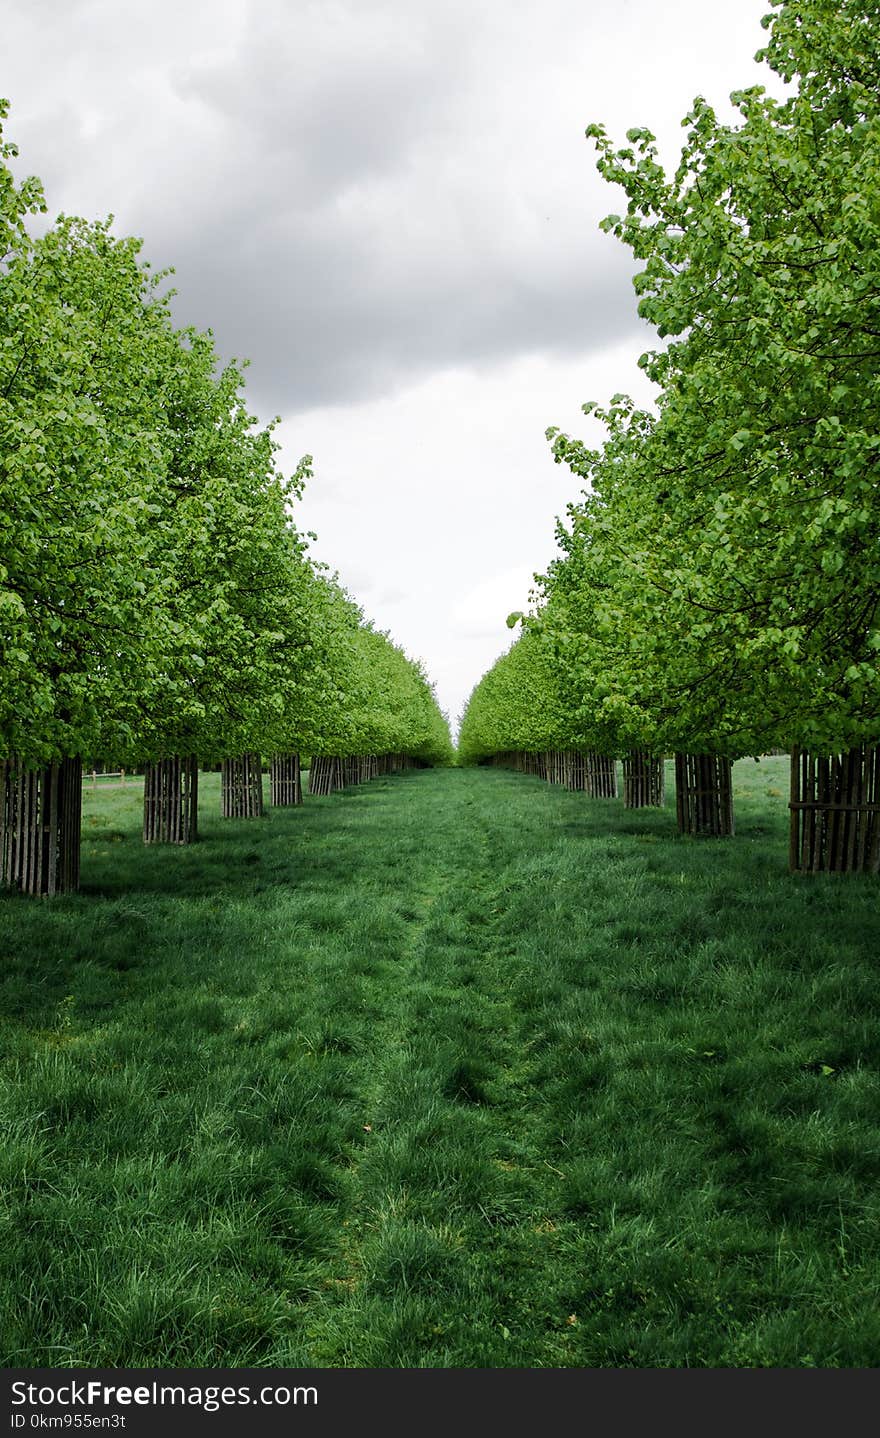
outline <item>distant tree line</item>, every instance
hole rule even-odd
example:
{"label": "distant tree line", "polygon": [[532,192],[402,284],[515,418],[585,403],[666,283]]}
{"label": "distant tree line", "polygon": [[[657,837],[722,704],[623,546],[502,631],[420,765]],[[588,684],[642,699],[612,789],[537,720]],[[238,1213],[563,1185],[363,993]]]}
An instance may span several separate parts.
{"label": "distant tree line", "polygon": [[0,101],[0,881],[33,893],[64,892],[78,882],[82,757],[145,770],[144,839],[181,843],[196,838],[198,762],[223,767],[223,812],[231,816],[262,812],[262,754],[272,758],[272,794],[278,804],[301,799],[298,755],[370,758],[374,769],[448,760],[448,727],[423,670],[370,624],[334,578],[312,560],[291,515],[311,471],[307,455],[289,479],[277,472],[274,424],[260,426],[245,404],[241,367],[219,364],[211,334],[174,327],[162,281],[139,256],[139,241],[114,236],[110,225],[62,216],[43,236],[32,238],[27,218],[46,208],[38,180],[16,181],[9,163],[17,153],[1,131],[9,106]]}

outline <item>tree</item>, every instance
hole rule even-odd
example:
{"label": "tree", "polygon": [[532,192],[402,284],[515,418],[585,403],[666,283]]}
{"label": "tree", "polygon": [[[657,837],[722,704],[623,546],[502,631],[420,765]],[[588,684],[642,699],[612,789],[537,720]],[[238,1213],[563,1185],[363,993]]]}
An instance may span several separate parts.
{"label": "tree", "polygon": [[878,345],[880,314],[877,193],[880,188],[880,110],[876,53],[880,21],[855,4],[785,3],[771,20],[766,57],[797,89],[781,102],[755,87],[735,95],[743,122],[722,126],[706,102],[695,101],[681,163],[670,181],[659,168],[649,131],[630,131],[631,148],[614,152],[599,127],[590,127],[600,149],[599,169],[628,192],[628,214],[605,222],[647,263],[637,282],[641,311],[671,343],[644,359],[645,369],[663,388],[653,484],[643,500],[672,508],[691,559],[680,591],[692,621],[701,605],[713,644],[732,625],[756,665],[771,671],[773,718],[801,743],[844,744],[874,733],[877,720],[877,555]]}
{"label": "tree", "polygon": [[[636,283],[640,311],[669,343],[642,359],[647,373],[661,387],[656,416],[614,422],[607,450],[587,462],[593,491],[583,510],[582,535],[615,552],[617,571],[604,611],[617,610],[640,655],[641,677],[625,661],[618,676],[623,703],[681,742],[730,754],[785,741],[823,753],[872,744],[878,728],[878,548],[880,509],[877,503],[878,403],[880,122],[877,55],[880,26],[876,9],[808,0],[778,5],[764,57],[793,88],[779,101],[756,86],[733,96],[741,118],[723,126],[703,99],[694,102],[681,163],[671,179],[661,169],[649,130],[630,130],[628,147],[615,151],[600,126],[591,126],[603,175],[625,188],[629,208],[605,222],[646,264]],[[583,457],[566,437],[556,435],[557,458]],[[870,758],[866,752],[855,782],[861,787]],[[677,703],[678,722],[666,722]]]}
{"label": "tree", "polygon": [[326,714],[317,738],[310,782],[312,792],[326,793],[348,782],[356,782],[387,768],[404,767],[414,761],[427,764],[446,764],[453,758],[448,725],[422,667],[403,653],[384,632],[376,631],[345,592],[337,589],[339,612],[347,621],[335,671],[338,706]]}
{"label": "tree", "polygon": [[128,737],[127,716],[161,664],[169,626],[163,574],[151,574],[151,529],[161,511],[164,465],[157,440],[153,337],[167,325],[165,308],[137,260],[137,241],[113,239],[108,226],[63,219],[34,244],[22,237],[0,271],[0,441],[3,457],[0,472],[0,569],[4,623],[0,637],[0,749],[4,759],[3,871],[7,880],[39,893],[76,885],[81,755],[94,751],[100,737],[113,729],[117,745]]}

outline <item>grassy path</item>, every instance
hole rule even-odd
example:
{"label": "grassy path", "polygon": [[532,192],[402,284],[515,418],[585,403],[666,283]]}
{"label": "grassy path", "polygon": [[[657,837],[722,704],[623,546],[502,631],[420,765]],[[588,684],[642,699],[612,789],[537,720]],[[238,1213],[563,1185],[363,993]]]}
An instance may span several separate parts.
{"label": "grassy path", "polygon": [[203,785],[204,841],[190,851],[144,850],[139,843],[137,787],[87,799],[83,895],[49,905],[0,898],[2,1064],[0,1194],[0,1331],[5,1365],[601,1366],[873,1366],[880,1342],[878,902],[874,883],[794,879],[785,874],[783,761],[736,766],[739,836],[729,844],[677,840],[670,812],[638,816],[501,771],[450,771],[393,778],[251,824],[219,821],[215,779]]}

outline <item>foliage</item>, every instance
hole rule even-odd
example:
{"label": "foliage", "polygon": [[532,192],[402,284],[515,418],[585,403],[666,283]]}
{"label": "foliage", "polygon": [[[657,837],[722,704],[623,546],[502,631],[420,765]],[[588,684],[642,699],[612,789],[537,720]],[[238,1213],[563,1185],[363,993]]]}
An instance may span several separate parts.
{"label": "foliage", "polygon": [[[539,581],[539,606],[522,620],[549,669],[555,723],[541,734],[603,748],[703,749],[739,754],[792,745],[841,748],[876,735],[880,702],[880,512],[876,476],[880,437],[880,202],[880,29],[876,7],[780,0],[762,55],[790,88],[778,99],[757,86],[735,93],[736,123],[722,124],[704,98],[694,100],[679,166],[667,177],[648,129],[632,129],[623,148],[614,148],[600,124],[589,127],[602,175],[625,190],[628,209],[604,222],[645,265],[636,280],[639,309],[665,343],[640,361],[658,391],[655,410],[641,412],[624,396],[583,407],[605,425],[606,440],[595,449],[553,427],[548,432],[556,462],[568,464],[584,489],[557,530],[561,554]],[[475,691],[462,733],[474,753],[505,747],[515,733],[533,748],[517,720],[527,704],[517,687],[501,702],[507,661]]]}
{"label": "foliage", "polygon": [[288,479],[276,469],[274,424],[261,427],[246,405],[240,366],[220,367],[211,334],[174,328],[162,282],[139,258],[139,241],[114,237],[110,225],[62,217],[41,239],[30,240],[24,219],[43,204],[36,180],[17,185],[6,163],[16,152],[7,142],[0,152],[0,401],[0,751],[33,765],[66,755],[100,756],[128,765],[177,753],[195,753],[212,760],[247,751],[371,752],[402,749],[431,761],[449,757],[448,731],[423,672],[367,625],[361,612],[311,560],[291,515],[312,469],[308,455]]}
{"label": "foliage", "polygon": [[338,687],[336,708],[325,708],[312,752],[340,755],[406,753],[430,763],[449,763],[453,757],[447,721],[438,706],[436,696],[420,663],[409,659],[387,634],[374,629],[344,591],[337,590],[336,602],[339,612],[348,619],[343,634],[344,645],[337,657],[333,670]]}
{"label": "foliage", "polygon": [[29,177],[18,184],[10,167],[6,162],[18,158],[18,147],[3,136],[3,121],[8,117],[9,101],[0,97],[0,268],[5,268],[11,257],[20,252],[28,243],[26,216],[44,211],[46,207],[41,182],[35,177]]}
{"label": "foliage", "polygon": [[628,194],[628,211],[605,222],[646,264],[636,281],[640,312],[669,344],[643,357],[643,367],[660,388],[656,416],[638,415],[618,397],[607,413],[609,444],[596,453],[551,430],[555,453],[591,485],[584,505],[574,507],[567,543],[571,567],[560,566],[548,576],[548,598],[578,570],[603,586],[585,602],[596,603],[608,677],[603,703],[619,702],[626,723],[673,744],[718,746],[738,753],[774,742],[845,746],[876,731],[880,524],[875,475],[880,438],[880,270],[880,108],[877,84],[878,16],[852,4],[836,7],[782,3],[771,24],[766,58],[795,88],[780,100],[756,86],[733,96],[741,117],[735,125],[721,124],[705,100],[695,100],[680,164],[670,179],[660,167],[650,131],[630,130],[627,147],[615,150],[599,125],[588,129],[599,149],[599,170]]}
{"label": "foliage", "polygon": [[33,246],[24,242],[0,275],[0,441],[3,457],[0,472],[0,573],[3,577],[2,686],[0,693],[0,747],[32,761],[89,751],[107,717],[118,713],[124,694],[140,695],[162,654],[166,577],[151,573],[151,530],[161,513],[163,466],[157,443],[153,337],[165,318],[137,261],[137,243],[112,239],[107,226],[64,219]]}
{"label": "foliage", "polygon": [[539,633],[528,633],[519,637],[510,648],[481,679],[469,697],[462,719],[459,738],[459,757],[463,763],[473,763],[497,753],[515,750],[531,752],[563,747],[573,742],[570,715],[563,707],[558,689],[559,669],[553,662]]}

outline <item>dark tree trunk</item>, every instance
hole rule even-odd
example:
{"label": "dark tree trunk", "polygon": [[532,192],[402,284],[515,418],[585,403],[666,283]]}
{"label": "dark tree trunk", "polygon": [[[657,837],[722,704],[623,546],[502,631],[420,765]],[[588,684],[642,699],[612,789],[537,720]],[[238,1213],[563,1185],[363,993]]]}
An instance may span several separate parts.
{"label": "dark tree trunk", "polygon": [[573,791],[582,792],[586,786],[586,766],[584,753],[578,751],[571,751],[568,778],[568,788]]}
{"label": "dark tree trunk", "polygon": [[618,798],[617,768],[615,758],[593,751],[585,754],[585,790],[591,798]]}
{"label": "dark tree trunk", "polygon": [[623,757],[624,808],[662,807],[664,802],[665,786],[665,774],[663,758],[654,756],[646,751],[632,750]]}
{"label": "dark tree trunk", "polygon": [[383,754],[375,757],[375,777],[390,775],[402,772],[413,766],[407,755],[396,753]]}
{"label": "dark tree trunk", "polygon": [[[319,796],[326,796],[341,788],[365,783],[381,775],[404,772],[418,766],[419,762],[403,752],[383,755],[313,756],[309,771],[309,793]],[[492,756],[495,763],[497,756]]]}
{"label": "dark tree trunk", "polygon": [[315,795],[320,794],[321,790],[320,786],[321,778],[324,762],[324,756],[312,755],[310,763],[309,774],[309,793]]}
{"label": "dark tree trunk", "polygon": [[223,760],[221,774],[221,810],[223,818],[243,818],[262,817],[263,811],[262,767],[260,756],[254,753],[246,753],[237,757]]}
{"label": "dark tree trunk", "polygon": [[546,753],[530,751],[510,751],[502,756],[502,761],[506,767],[511,767],[520,772],[546,780],[548,776],[547,761]]}
{"label": "dark tree trunk", "polygon": [[190,844],[197,840],[198,784],[198,762],[195,756],[173,757],[145,765],[144,784],[143,838],[145,843]]}
{"label": "dark tree trunk", "polygon": [[574,787],[572,780],[574,755],[571,750],[553,750],[548,753],[547,757],[549,781],[556,784],[569,789]]}
{"label": "dark tree trunk", "polygon": [[298,754],[274,755],[271,761],[270,776],[270,793],[273,806],[280,807],[296,806],[303,803],[301,779],[300,758]]}
{"label": "dark tree trunk", "polygon": [[337,756],[320,756],[313,756],[309,774],[309,793],[319,796],[326,796],[334,792],[342,786],[344,781],[344,761]]}
{"label": "dark tree trunk", "polygon": [[308,792],[313,795],[317,795],[320,792],[319,787],[319,780],[321,768],[323,764],[323,756],[313,755],[311,756],[308,774]]}
{"label": "dark tree trunk", "polygon": [[880,746],[866,744],[840,754],[816,756],[795,748],[791,753],[790,868],[794,871],[866,872],[875,874],[880,872]]}
{"label": "dark tree trunk", "polygon": [[69,758],[38,769],[23,768],[10,759],[2,763],[3,790],[0,811],[0,878],[4,884],[34,896],[52,896],[76,891],[79,886],[82,792],[82,761],[78,758]]}
{"label": "dark tree trunk", "polygon": [[718,755],[675,753],[676,807],[679,833],[720,837],[731,836],[734,832],[734,821],[732,791],[732,762],[729,758]]}

